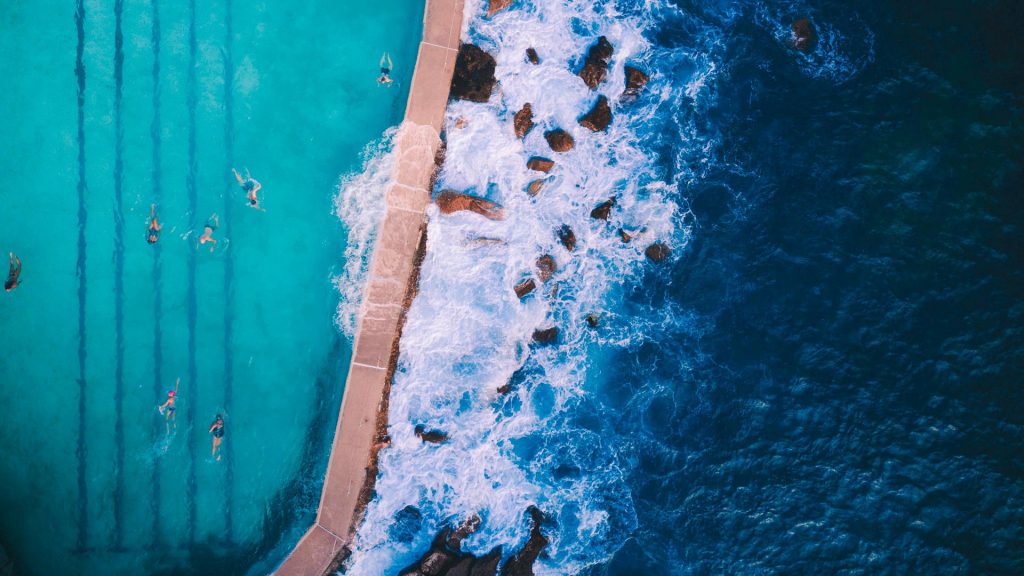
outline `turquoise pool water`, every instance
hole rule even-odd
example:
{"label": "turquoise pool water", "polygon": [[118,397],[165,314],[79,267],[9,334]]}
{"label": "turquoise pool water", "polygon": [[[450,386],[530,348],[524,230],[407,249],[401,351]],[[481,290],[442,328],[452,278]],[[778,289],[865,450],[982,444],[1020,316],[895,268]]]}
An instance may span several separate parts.
{"label": "turquoise pool water", "polygon": [[[423,17],[421,0],[383,2],[270,0],[252,3],[207,0],[138,2],[118,0],[47,4],[7,2],[0,5],[0,175],[0,250],[17,252],[23,262],[22,287],[0,296],[0,539],[21,574],[266,573],[281,559],[312,518],[351,346],[332,323],[339,297],[331,281],[343,265],[344,227],[331,211],[339,175],[357,167],[362,147],[401,120]],[[263,185],[265,213],[251,209],[230,173],[230,167],[248,168]],[[168,437],[157,409],[178,376],[182,379],[175,432]],[[216,413],[225,414],[224,459],[212,460],[207,430]],[[221,216],[214,253],[194,247],[203,224],[214,211]],[[164,228],[157,246],[145,243],[149,204],[156,203]],[[395,86],[377,87],[378,59],[385,49],[393,55]]]}

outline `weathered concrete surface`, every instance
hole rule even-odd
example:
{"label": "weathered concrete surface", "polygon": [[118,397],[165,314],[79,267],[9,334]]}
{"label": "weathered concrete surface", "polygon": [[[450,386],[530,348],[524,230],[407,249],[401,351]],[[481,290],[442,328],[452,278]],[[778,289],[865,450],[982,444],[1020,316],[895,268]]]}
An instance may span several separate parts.
{"label": "weathered concrete surface", "polygon": [[375,476],[381,411],[384,406],[405,308],[415,273],[415,261],[425,229],[425,211],[430,199],[430,189],[456,56],[459,46],[464,0],[426,0],[423,35],[407,104],[405,120],[395,140],[394,153],[397,157],[392,182],[386,192],[386,209],[375,246],[355,340],[353,353],[316,521],[276,572],[277,576],[321,576],[335,569],[352,537],[363,514],[368,476]]}

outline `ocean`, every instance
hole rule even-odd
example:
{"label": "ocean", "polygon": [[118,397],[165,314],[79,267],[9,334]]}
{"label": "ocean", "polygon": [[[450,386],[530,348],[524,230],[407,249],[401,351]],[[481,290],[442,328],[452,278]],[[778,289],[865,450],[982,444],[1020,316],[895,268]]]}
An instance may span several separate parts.
{"label": "ocean", "polygon": [[[463,39],[494,55],[499,86],[486,104],[453,100],[447,112],[445,162],[434,187],[482,196],[505,207],[503,222],[430,208],[427,249],[417,295],[407,316],[390,406],[390,447],[381,451],[380,476],[345,574],[394,574],[424,554],[438,531],[477,514],[482,524],[462,548],[479,556],[500,545],[507,558],[527,541],[534,504],[545,514],[541,529],[550,542],[534,566],[536,574],[1018,574],[1024,571],[1021,376],[1024,372],[1021,173],[1023,45],[1014,40],[1024,7],[1010,2],[741,2],[601,1],[519,2],[489,18],[482,0],[468,1]],[[386,137],[339,195],[347,206],[390,165]],[[591,91],[576,74],[600,35],[614,47],[606,80]],[[606,132],[590,132],[577,123],[600,95],[608,97],[614,119]],[[791,46],[791,25],[809,17],[818,40],[806,53]],[[627,64],[652,77],[635,102],[622,99]],[[521,141],[512,131],[512,117],[529,101],[536,125]],[[571,152],[552,152],[543,132],[562,127],[576,139]],[[556,160],[548,176],[525,168],[531,155]],[[550,254],[558,270],[542,282],[535,261]],[[419,440],[416,426],[449,435],[440,445]],[[538,288],[520,301],[511,288],[530,276]],[[570,252],[557,239],[563,224],[572,228],[577,244]],[[667,243],[669,257],[653,263],[644,248]],[[615,196],[607,221],[593,218],[591,210]],[[554,343],[535,342],[536,329],[559,328]],[[373,231],[359,226],[365,258]],[[351,318],[353,301],[345,300],[338,318]],[[525,191],[538,178],[546,180],[535,197]],[[540,55],[536,66],[525,59],[530,46]]]}

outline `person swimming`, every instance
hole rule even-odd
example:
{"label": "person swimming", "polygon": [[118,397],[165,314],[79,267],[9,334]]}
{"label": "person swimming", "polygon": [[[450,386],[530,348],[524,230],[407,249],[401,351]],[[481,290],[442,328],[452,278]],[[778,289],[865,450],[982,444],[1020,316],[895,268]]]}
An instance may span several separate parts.
{"label": "person swimming", "polygon": [[176,379],[175,389],[168,392],[166,402],[158,407],[159,412],[163,415],[165,415],[165,422],[168,436],[170,433],[170,429],[172,425],[176,430],[176,411],[175,404],[180,383],[180,378]]}
{"label": "person swimming", "polygon": [[204,231],[198,241],[200,246],[210,241],[210,252],[212,253],[218,241],[212,237],[213,233],[219,225],[219,218],[216,213],[211,215],[204,227]]}
{"label": "person swimming", "polygon": [[21,262],[17,255],[12,252],[9,252],[9,260],[10,260],[8,277],[5,282],[5,291],[10,292],[19,286],[19,279],[22,268]]}
{"label": "person swimming", "polygon": [[155,211],[155,204],[152,204],[150,218],[146,236],[147,242],[150,244],[155,244],[159,239],[159,234],[162,228],[158,221]]}
{"label": "person swimming", "polygon": [[213,434],[211,455],[216,457],[217,461],[221,461],[220,446],[224,433],[224,421],[221,414],[217,414],[213,423],[212,423],[208,432]]}
{"label": "person swimming", "polygon": [[257,193],[261,190],[262,186],[261,183],[254,179],[249,174],[247,169],[244,179],[233,167],[232,171],[239,184],[246,193],[249,204],[252,207],[259,210],[264,210],[259,205]]}
{"label": "person swimming", "polygon": [[390,74],[392,66],[392,62],[388,53],[384,52],[380,61],[380,68],[381,74],[377,80],[378,84],[385,86],[390,85],[394,80],[390,78]]}

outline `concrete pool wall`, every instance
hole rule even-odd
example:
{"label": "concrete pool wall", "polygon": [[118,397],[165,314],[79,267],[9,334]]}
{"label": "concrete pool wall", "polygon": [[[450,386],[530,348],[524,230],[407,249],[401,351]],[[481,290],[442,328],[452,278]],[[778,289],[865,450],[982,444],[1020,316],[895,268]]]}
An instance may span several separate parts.
{"label": "concrete pool wall", "polygon": [[416,259],[421,250],[426,226],[425,210],[430,201],[430,190],[448,96],[460,39],[464,0],[426,0],[423,32],[403,123],[395,139],[394,152],[398,160],[386,196],[386,210],[379,229],[367,283],[341,408],[316,520],[276,572],[277,576],[321,576],[336,568],[343,552],[354,535],[376,477],[376,454],[382,435],[386,433],[386,403],[406,307],[411,298],[417,272]]}

